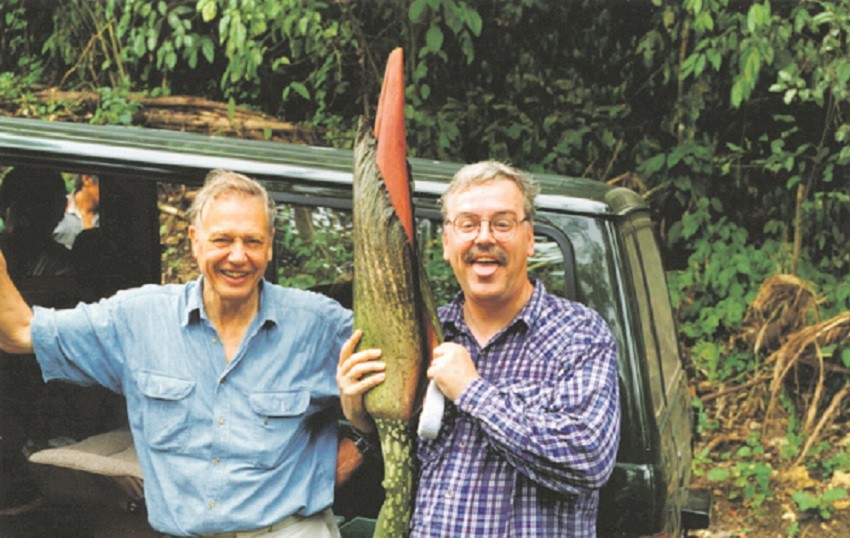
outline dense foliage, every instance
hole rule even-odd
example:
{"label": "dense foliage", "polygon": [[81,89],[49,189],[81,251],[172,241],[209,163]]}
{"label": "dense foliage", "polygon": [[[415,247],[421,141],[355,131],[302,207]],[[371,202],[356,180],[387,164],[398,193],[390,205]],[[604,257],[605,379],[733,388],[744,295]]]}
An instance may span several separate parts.
{"label": "dense foliage", "polygon": [[[602,0],[489,2],[484,0],[375,0],[367,2],[320,0],[70,0],[63,1],[5,0],[0,7],[0,97],[29,114],[47,116],[67,103],[35,104],[30,93],[44,86],[96,90],[102,98],[93,122],[130,122],[132,109],[129,93],[201,95],[248,106],[309,126],[329,145],[350,146],[357,118],[376,103],[386,56],[395,46],[405,48],[409,147],[416,156],[466,161],[495,156],[526,168],[589,177],[634,188],[650,201],[663,245],[681,331],[695,373],[712,383],[741,382],[761,366],[762,357],[732,342],[763,280],[778,273],[796,274],[818,290],[821,316],[830,317],[849,308],[850,288],[845,283],[850,265],[850,84],[850,2],[842,0],[679,0]],[[841,344],[830,352],[848,369],[850,357]]]}

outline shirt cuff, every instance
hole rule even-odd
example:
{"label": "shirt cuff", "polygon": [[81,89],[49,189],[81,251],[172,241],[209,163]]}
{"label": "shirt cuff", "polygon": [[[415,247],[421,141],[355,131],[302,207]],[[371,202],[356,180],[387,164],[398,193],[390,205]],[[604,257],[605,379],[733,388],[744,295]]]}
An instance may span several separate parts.
{"label": "shirt cuff", "polygon": [[37,306],[32,306],[33,314],[31,325],[31,336],[34,354],[41,370],[43,379],[46,382],[56,379],[63,379],[61,367],[59,365],[60,354],[57,350],[58,332],[55,322],[54,311]]}
{"label": "shirt cuff", "polygon": [[480,377],[473,380],[461,393],[455,403],[458,409],[471,415],[476,415],[478,410],[491,398],[495,397],[497,389]]}

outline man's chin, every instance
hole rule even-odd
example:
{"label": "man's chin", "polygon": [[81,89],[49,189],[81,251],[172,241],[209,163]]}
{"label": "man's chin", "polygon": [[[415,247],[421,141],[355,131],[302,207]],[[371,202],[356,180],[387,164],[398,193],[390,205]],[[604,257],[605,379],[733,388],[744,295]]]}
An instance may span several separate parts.
{"label": "man's chin", "polygon": [[474,282],[470,282],[465,291],[467,297],[480,302],[488,302],[497,299],[500,295],[502,288],[492,279],[478,279]]}
{"label": "man's chin", "polygon": [[237,302],[247,300],[257,288],[257,283],[246,283],[237,286],[231,285],[222,285],[215,288],[216,292],[222,301]]}

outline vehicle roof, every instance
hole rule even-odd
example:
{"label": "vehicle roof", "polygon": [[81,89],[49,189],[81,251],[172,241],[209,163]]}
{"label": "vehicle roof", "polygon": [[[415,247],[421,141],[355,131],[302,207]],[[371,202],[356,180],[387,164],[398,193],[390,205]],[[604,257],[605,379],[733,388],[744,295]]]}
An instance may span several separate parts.
{"label": "vehicle roof", "polygon": [[[76,123],[50,122],[42,120],[0,117],[0,165],[21,164],[43,167],[46,162],[68,171],[123,175],[132,174],[134,178],[168,181],[202,178],[209,169],[219,168],[238,171],[255,178],[279,183],[281,179],[292,178],[319,185],[350,184],[352,180],[352,150],[267,141],[251,140],[128,126],[100,126]],[[631,191],[586,179],[535,173],[534,177],[542,188],[536,202],[538,208],[589,214],[623,214],[646,206],[642,199]],[[436,198],[442,193],[453,175],[463,164],[415,158],[409,158],[417,194]]]}

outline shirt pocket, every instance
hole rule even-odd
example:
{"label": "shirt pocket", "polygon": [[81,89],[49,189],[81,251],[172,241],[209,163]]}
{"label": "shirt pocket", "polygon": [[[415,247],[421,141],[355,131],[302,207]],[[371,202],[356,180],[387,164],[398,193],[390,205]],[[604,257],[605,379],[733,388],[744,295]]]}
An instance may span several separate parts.
{"label": "shirt pocket", "polygon": [[142,423],[146,442],[154,450],[182,450],[187,442],[190,429],[189,414],[191,400],[189,397],[195,386],[195,381],[149,372],[141,372],[136,375],[136,381],[143,398]]}
{"label": "shirt pocket", "polygon": [[309,391],[281,391],[252,393],[248,399],[253,413],[250,419],[251,440],[256,464],[259,468],[270,469],[279,466],[287,455],[286,447],[292,442],[294,437],[305,421],[305,416],[310,400]]}

